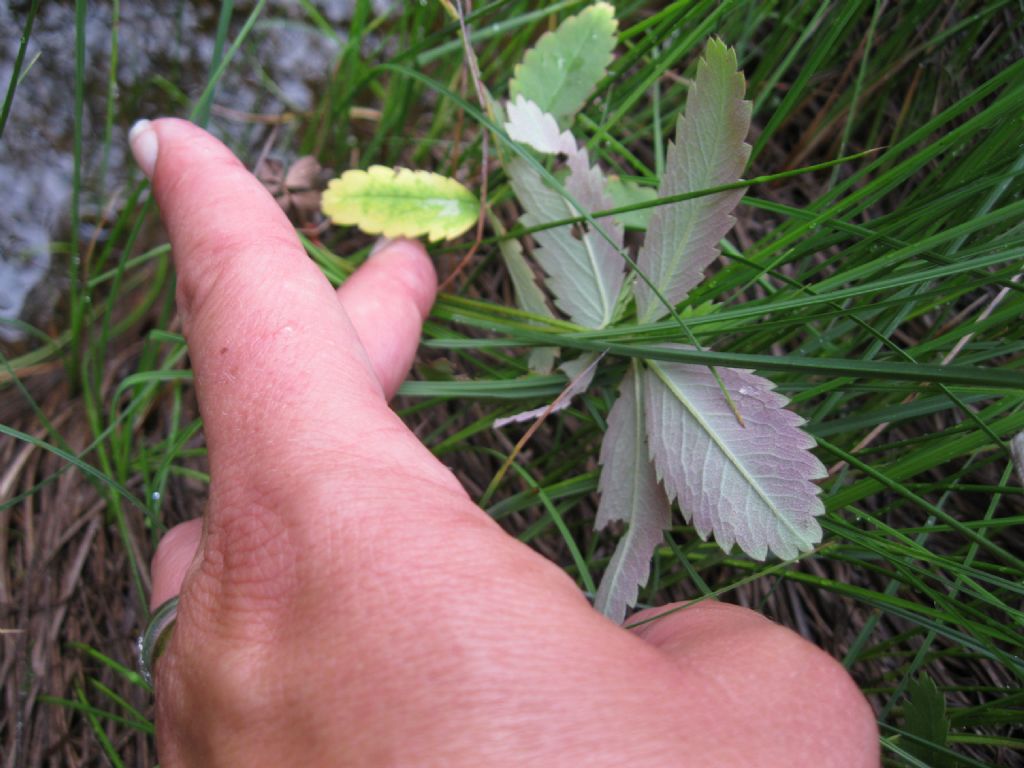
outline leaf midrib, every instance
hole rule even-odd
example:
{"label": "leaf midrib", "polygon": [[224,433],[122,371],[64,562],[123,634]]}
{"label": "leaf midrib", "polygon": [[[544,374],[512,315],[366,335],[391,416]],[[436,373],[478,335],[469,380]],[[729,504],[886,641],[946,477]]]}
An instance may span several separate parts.
{"label": "leaf midrib", "polygon": [[418,202],[442,202],[447,203],[454,202],[462,206],[472,204],[470,198],[462,196],[457,197],[453,196],[442,196],[432,195],[424,196],[411,194],[379,193],[352,193],[345,196],[350,200],[361,200],[365,199],[372,200],[390,199],[399,200],[414,200]]}
{"label": "leaf midrib", "polygon": [[[607,288],[604,283],[591,242],[592,235],[588,232],[584,232],[581,239],[581,243],[585,250],[590,267],[590,273],[600,300],[601,319],[599,329],[605,327],[611,319],[611,312]],[[573,215],[577,212],[565,199],[561,198],[567,210]],[[573,236],[570,230],[570,238]]]}

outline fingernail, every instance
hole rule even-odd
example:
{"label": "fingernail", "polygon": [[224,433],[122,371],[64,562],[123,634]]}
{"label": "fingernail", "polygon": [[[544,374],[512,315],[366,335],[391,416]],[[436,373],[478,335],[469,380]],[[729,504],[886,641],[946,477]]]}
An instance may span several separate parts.
{"label": "fingernail", "polygon": [[373,256],[380,251],[390,245],[393,241],[392,239],[385,237],[380,237],[374,244],[369,254],[368,258]]}
{"label": "fingernail", "polygon": [[134,157],[138,165],[148,178],[152,178],[158,154],[158,137],[149,120],[141,119],[134,124],[129,133],[129,143]]}

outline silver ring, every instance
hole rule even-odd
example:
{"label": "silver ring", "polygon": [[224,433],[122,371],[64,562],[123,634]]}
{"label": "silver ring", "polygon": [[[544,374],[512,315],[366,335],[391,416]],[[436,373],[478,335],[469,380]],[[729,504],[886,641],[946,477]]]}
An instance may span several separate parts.
{"label": "silver ring", "polygon": [[138,640],[139,662],[141,671],[148,684],[152,687],[154,666],[156,661],[164,651],[172,635],[176,620],[179,599],[176,595],[160,605],[152,615],[144,632]]}

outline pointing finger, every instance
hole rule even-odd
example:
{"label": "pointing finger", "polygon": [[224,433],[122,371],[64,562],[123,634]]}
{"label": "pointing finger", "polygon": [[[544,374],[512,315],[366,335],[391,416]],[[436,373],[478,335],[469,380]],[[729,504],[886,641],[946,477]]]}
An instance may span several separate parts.
{"label": "pointing finger", "polygon": [[[222,144],[200,128],[181,120],[163,119],[135,126],[130,140],[140,166],[151,175],[154,192],[171,239],[178,278],[178,295],[206,436],[212,480],[207,526],[209,538],[204,560],[213,547],[222,563],[243,561],[256,569],[267,569],[267,556],[249,557],[273,542],[315,541],[326,521],[309,516],[296,493],[315,493],[318,481],[351,478],[350,496],[380,491],[366,484],[398,472],[463,493],[456,482],[387,406],[383,387],[333,288],[305,253],[285,215],[265,189]],[[360,317],[373,318],[368,308],[385,266],[401,259],[415,261],[414,249],[406,244],[372,265],[364,282],[372,290],[362,291],[358,283],[346,293]],[[378,335],[400,334],[392,343],[403,366],[418,338],[419,323],[408,321],[375,329]],[[401,279],[426,281],[422,287],[407,283],[405,292],[421,315],[433,294],[433,275],[422,267]],[[391,388],[399,376],[390,368],[385,377]]]}

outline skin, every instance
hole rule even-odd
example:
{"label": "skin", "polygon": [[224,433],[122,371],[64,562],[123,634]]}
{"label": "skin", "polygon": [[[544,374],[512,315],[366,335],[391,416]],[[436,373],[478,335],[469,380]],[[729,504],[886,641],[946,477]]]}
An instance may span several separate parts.
{"label": "skin", "polygon": [[433,266],[419,243],[398,240],[383,247],[336,292],[306,255],[274,200],[226,148],[199,128],[178,120],[153,121],[159,147],[152,184],[173,244],[181,311],[206,432],[212,480],[206,514],[167,533],[153,561],[153,606],[181,592],[177,629],[156,668],[158,746],[161,766],[520,766],[525,765],[878,766],[878,736],[872,711],[851,678],[835,660],[787,629],[740,607],[705,601],[628,631],[597,614],[562,570],[503,532],[469,497],[446,467],[431,455],[386,405],[410,367],[437,286]]}

